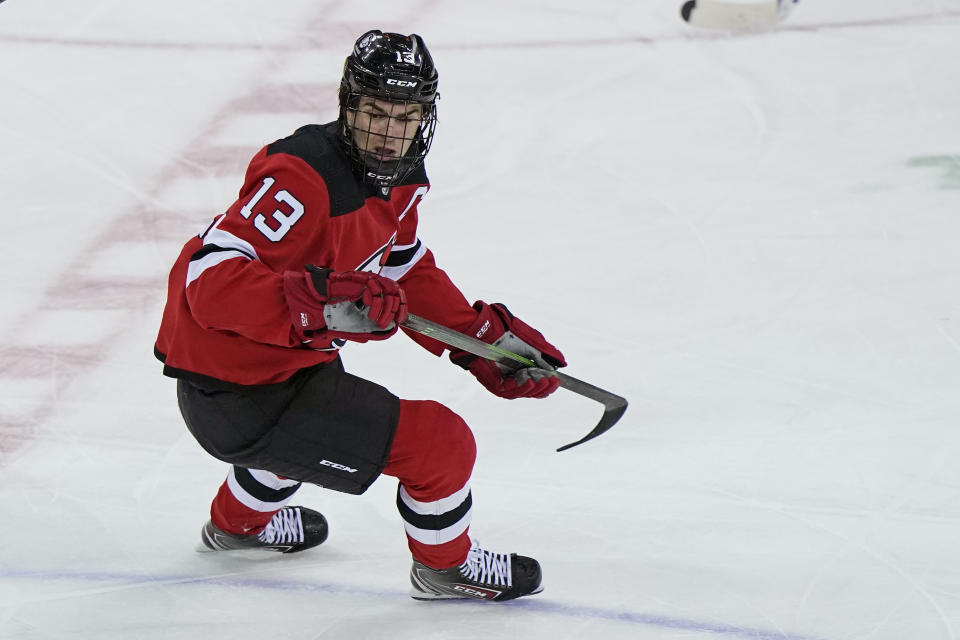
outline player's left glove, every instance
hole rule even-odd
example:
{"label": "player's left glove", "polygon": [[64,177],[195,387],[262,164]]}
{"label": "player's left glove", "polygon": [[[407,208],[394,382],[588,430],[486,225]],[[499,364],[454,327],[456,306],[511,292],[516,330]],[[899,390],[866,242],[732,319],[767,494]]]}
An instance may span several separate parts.
{"label": "player's left glove", "polygon": [[542,334],[514,316],[503,304],[497,303],[490,305],[478,300],[472,307],[479,313],[476,319],[465,333],[478,339],[525,357],[537,363],[537,367],[524,368],[514,372],[490,360],[459,350],[451,350],[450,360],[468,370],[493,394],[506,398],[532,397],[543,398],[559,388],[560,380],[550,373],[566,364],[563,354],[546,340]]}

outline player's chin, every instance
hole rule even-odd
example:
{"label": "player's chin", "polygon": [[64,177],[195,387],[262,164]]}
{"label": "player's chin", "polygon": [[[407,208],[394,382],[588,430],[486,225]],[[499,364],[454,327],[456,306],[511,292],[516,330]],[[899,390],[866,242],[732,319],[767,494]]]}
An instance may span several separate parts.
{"label": "player's chin", "polygon": [[364,163],[368,171],[372,172],[377,175],[394,175],[399,169],[400,162],[399,158],[373,155],[367,154],[364,158]]}
{"label": "player's chin", "polygon": [[401,157],[397,154],[391,151],[379,152],[368,152],[363,153],[367,162],[373,164],[380,164],[397,163]]}

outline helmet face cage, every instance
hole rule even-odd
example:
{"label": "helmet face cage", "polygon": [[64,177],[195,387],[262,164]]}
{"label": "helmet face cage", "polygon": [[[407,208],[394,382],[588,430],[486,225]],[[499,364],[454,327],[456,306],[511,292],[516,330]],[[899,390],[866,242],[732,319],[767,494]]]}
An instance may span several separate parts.
{"label": "helmet face cage", "polygon": [[348,156],[368,181],[384,187],[395,186],[421,165],[430,148],[436,123],[436,112],[435,105],[406,100],[387,100],[350,92],[341,107],[341,119],[343,123],[342,140]]}
{"label": "helmet face cage", "polygon": [[420,165],[430,148],[436,123],[437,74],[431,57],[421,37],[415,34],[407,36],[371,30],[358,40],[351,55],[346,60],[340,88],[340,111],[341,137],[345,151],[365,180],[382,187],[397,185]]}

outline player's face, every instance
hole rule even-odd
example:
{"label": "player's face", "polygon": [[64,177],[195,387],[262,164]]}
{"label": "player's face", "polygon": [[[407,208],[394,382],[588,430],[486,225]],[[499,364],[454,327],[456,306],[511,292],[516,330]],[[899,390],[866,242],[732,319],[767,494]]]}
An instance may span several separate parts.
{"label": "player's face", "polygon": [[354,142],[360,150],[379,162],[399,160],[407,151],[421,125],[422,104],[397,102],[366,97],[362,97],[359,102],[357,109],[347,111],[347,123],[351,130]]}

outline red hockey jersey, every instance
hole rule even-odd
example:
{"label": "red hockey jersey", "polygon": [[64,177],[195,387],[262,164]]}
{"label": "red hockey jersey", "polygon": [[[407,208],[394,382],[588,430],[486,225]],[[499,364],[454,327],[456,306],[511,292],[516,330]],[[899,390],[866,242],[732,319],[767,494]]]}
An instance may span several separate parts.
{"label": "red hockey jersey", "polygon": [[[459,330],[470,326],[477,314],[417,237],[418,203],[430,187],[422,166],[400,185],[386,191],[358,179],[337,141],[337,124],[310,125],[261,149],[250,163],[237,201],[198,236],[187,241],[170,272],[168,296],[155,349],[166,375],[190,379],[213,386],[258,385],[282,382],[301,369],[336,359],[339,344],[302,344],[293,329],[283,291],[283,272],[313,264],[338,271],[369,270],[399,282],[406,294],[410,311]],[[438,356],[444,345],[416,334],[410,336]]]}

